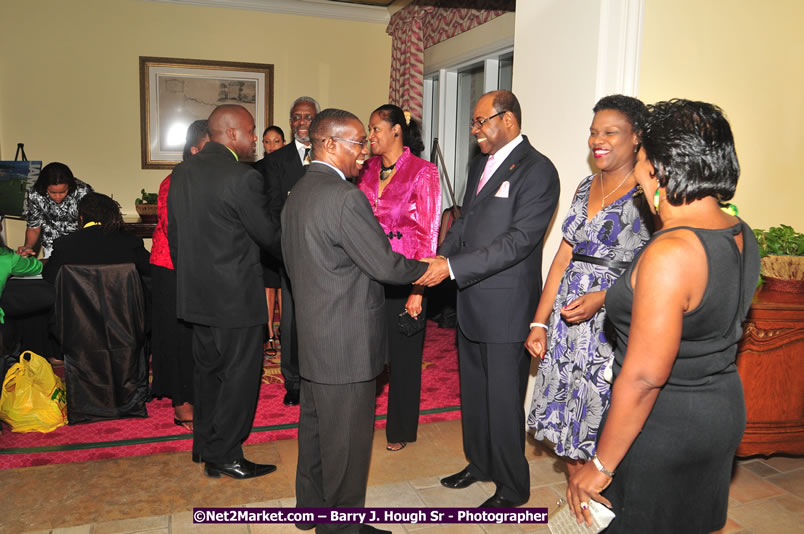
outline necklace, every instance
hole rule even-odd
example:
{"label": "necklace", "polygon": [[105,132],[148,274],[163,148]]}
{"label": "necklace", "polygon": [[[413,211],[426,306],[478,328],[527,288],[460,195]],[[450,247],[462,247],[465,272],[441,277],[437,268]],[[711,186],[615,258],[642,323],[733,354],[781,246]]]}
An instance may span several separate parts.
{"label": "necklace", "polygon": [[615,189],[611,190],[608,194],[605,194],[604,185],[603,187],[604,174],[601,170],[600,177],[600,185],[602,197],[601,202],[601,209],[605,208],[605,200],[620,188],[626,181],[631,175],[634,171],[634,167],[629,172]]}
{"label": "necklace", "polygon": [[395,168],[396,162],[391,165],[387,167],[381,164],[380,179],[380,180],[384,181],[388,179],[393,173]]}

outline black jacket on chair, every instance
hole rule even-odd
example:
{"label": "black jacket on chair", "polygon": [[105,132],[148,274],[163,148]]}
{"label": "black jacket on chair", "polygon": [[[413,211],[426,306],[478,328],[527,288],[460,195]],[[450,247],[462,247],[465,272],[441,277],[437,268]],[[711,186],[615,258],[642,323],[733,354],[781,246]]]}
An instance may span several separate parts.
{"label": "black jacket on chair", "polygon": [[65,379],[67,390],[68,421],[72,424],[129,417],[147,417],[145,403],[149,397],[147,367],[145,355],[145,300],[139,276],[132,263],[111,265],[66,265],[60,269],[56,278],[57,297],[55,307],[56,335],[61,341],[65,357]]}

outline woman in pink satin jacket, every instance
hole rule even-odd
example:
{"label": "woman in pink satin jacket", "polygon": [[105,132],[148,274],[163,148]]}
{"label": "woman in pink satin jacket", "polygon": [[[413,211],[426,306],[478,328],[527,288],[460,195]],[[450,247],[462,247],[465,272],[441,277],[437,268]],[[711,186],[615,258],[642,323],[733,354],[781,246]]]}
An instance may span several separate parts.
{"label": "woman in pink satin jacket", "polygon": [[[436,254],[440,215],[441,195],[437,166],[416,156],[423,148],[419,127],[401,108],[388,104],[378,108],[372,113],[369,123],[369,138],[373,155],[364,166],[356,183],[367,197],[380,224],[388,237],[392,249],[410,259],[430,258]],[[389,286],[385,288],[390,370],[386,434],[388,451],[398,451],[417,438],[421,383],[421,371],[424,330],[410,337],[402,334],[398,325],[399,315],[405,312],[420,321],[425,321],[426,301],[423,294],[424,287],[403,286]]]}

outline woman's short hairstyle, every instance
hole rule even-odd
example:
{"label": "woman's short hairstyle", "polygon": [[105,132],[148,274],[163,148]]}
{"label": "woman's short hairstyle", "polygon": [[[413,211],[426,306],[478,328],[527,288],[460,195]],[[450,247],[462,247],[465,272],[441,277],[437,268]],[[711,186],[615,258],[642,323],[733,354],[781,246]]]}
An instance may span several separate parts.
{"label": "woman's short hairstyle", "polygon": [[84,224],[91,222],[97,222],[101,224],[104,232],[111,232],[121,230],[124,224],[119,203],[108,196],[100,193],[93,192],[89,192],[78,202],[78,214]]}
{"label": "woman's short hairstyle", "polygon": [[41,171],[33,187],[36,192],[43,196],[47,196],[47,188],[52,185],[68,184],[68,194],[73,192],[77,186],[77,182],[72,172],[68,166],[59,162],[52,162],[44,167]]}
{"label": "woman's short hairstyle", "polygon": [[740,170],[732,133],[729,123],[718,106],[709,103],[679,99],[674,99],[648,106],[649,112],[643,136],[643,144],[647,157],[652,164],[660,186],[666,189],[668,203],[677,206],[712,195],[719,201],[729,201],[735,192]]}
{"label": "woman's short hairstyle", "polygon": [[402,145],[408,147],[413,155],[419,156],[424,149],[424,143],[421,136],[421,131],[419,125],[412,117],[409,120],[402,109],[398,106],[390,104],[385,104],[374,110],[372,114],[377,114],[386,122],[392,126],[399,125],[402,132]]}
{"label": "woman's short hairstyle", "polygon": [[183,160],[187,160],[192,155],[191,148],[199,146],[204,138],[209,135],[208,120],[203,119],[194,121],[188,128],[186,135],[186,140],[183,152]]}
{"label": "woman's short hairstyle", "polygon": [[272,131],[276,132],[280,137],[282,140],[284,144],[285,140],[285,136],[283,131],[279,126],[275,125],[270,125],[272,126],[269,126],[264,130],[262,134],[262,139],[268,132]]}
{"label": "woman's short hairstyle", "polygon": [[647,107],[642,101],[636,98],[619,94],[605,96],[600,99],[593,108],[594,113],[605,110],[612,110],[617,111],[626,117],[637,137],[640,139],[643,131],[648,112]]}

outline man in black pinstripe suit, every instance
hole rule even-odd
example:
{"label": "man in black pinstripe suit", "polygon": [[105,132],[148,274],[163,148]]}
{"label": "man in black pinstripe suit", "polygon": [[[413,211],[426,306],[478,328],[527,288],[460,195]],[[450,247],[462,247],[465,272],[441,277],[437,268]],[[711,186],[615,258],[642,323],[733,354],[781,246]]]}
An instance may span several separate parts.
{"label": "man in black pinstripe suit", "polygon": [[[299,429],[299,455],[296,479],[297,507],[364,507],[374,421],[375,381],[386,361],[387,345],[383,316],[384,294],[382,284],[408,284],[418,279],[426,270],[426,264],[393,252],[364,195],[345,178],[357,175],[368,153],[365,129],[357,117],[346,111],[330,109],[317,114],[310,127],[314,158],[305,175],[292,190],[282,212],[282,247],[287,270],[294,288],[298,334],[301,393]],[[378,532],[376,528],[363,524],[317,524],[315,532]],[[312,524],[297,524],[300,529],[313,528]]]}

